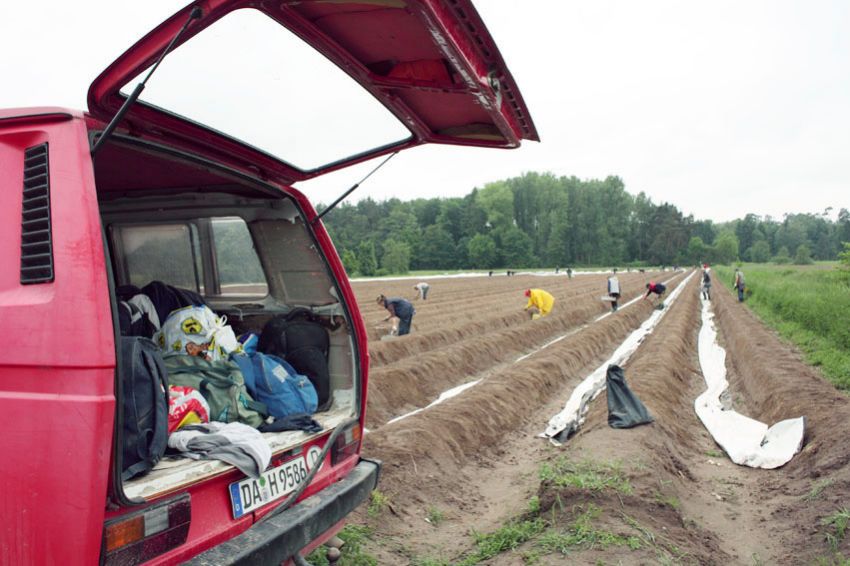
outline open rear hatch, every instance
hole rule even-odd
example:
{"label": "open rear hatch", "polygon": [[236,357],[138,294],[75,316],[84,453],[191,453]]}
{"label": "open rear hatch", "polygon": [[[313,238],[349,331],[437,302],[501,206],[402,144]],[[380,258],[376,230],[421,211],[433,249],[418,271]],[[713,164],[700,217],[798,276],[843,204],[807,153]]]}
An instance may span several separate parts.
{"label": "open rear hatch", "polygon": [[[523,139],[537,140],[536,130],[513,79],[470,0],[279,0],[275,1],[201,0],[182,9],[127,50],[94,81],[87,95],[90,113],[108,124],[127,99],[127,94],[168,48],[175,37],[179,37],[138,101],[130,106],[121,123],[122,138],[97,156],[98,190],[115,222],[150,223],[152,209],[165,219],[183,220],[179,196],[197,205],[195,193],[204,192],[209,214],[217,214],[214,199],[263,199],[265,191],[247,185],[287,185],[388,153],[427,143],[513,148]],[[233,467],[219,462],[166,459],[149,474],[122,484],[130,500],[150,499],[179,492],[216,477],[223,483]],[[357,383],[343,384],[352,397],[315,416],[326,431],[344,431],[344,442],[335,443],[327,460],[354,454],[352,447],[359,449],[360,428],[345,424],[362,417]],[[287,432],[266,436],[275,455],[271,465],[285,467],[289,458],[306,458],[322,447],[321,435]],[[345,335],[332,342],[331,373],[356,382],[356,344]],[[240,215],[255,214],[291,227],[300,216],[262,201],[252,208],[242,202]],[[314,303],[288,299],[271,290],[268,309]],[[297,228],[303,232],[304,248],[321,255],[304,217]],[[323,255],[301,275],[329,274]],[[143,199],[167,198],[169,205],[145,210]],[[276,269],[298,271],[291,258],[279,257]],[[319,77],[324,67],[330,67],[337,79]],[[269,246],[281,254],[291,253],[292,246]],[[196,7],[203,11],[199,20],[188,17]],[[233,212],[221,204],[219,213],[230,216]],[[330,465],[324,482],[337,474]],[[233,517],[240,516],[233,496]],[[306,94],[300,100],[292,95],[295,90]],[[317,109],[316,121],[307,115]],[[320,151],[304,152],[308,145]]]}
{"label": "open rear hatch", "polygon": [[[436,143],[507,148],[517,147],[522,139],[537,140],[537,132],[509,70],[470,0],[278,0],[274,1],[208,0],[191,4],[164,22],[123,54],[92,83],[87,97],[91,114],[108,122],[122,105],[136,78],[150,68],[188,19],[193,7],[202,8],[202,18],[192,21],[139,100],[128,112],[122,125],[134,135],[167,143],[217,160],[253,176],[290,184],[384,154],[426,143]],[[393,124],[357,106],[345,111],[334,94],[349,102],[356,95],[340,85],[317,78],[318,67],[329,62],[345,72],[333,74],[360,84],[359,89]],[[309,105],[330,116],[339,111],[330,128],[316,134],[317,125],[303,117]],[[293,158],[311,138],[321,150],[344,145],[346,155],[325,151],[317,157]],[[307,106],[288,101],[294,90],[307,92]],[[285,36],[310,49],[311,55],[301,53],[295,44],[282,41]],[[171,81],[178,83],[168,92],[161,83]],[[359,118],[366,122],[356,128],[349,123]],[[296,75],[289,65],[303,65]],[[257,80],[244,72],[256,71]],[[225,98],[232,92],[239,100]]]}

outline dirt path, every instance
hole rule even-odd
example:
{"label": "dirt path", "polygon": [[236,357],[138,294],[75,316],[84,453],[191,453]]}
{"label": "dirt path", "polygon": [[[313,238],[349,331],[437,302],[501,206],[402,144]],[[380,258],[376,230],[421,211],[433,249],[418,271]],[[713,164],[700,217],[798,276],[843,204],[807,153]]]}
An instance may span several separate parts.
{"label": "dirt path", "polygon": [[[704,388],[696,347],[701,313],[694,279],[625,367],[628,382],[656,419],[652,424],[624,431],[608,428],[604,394],[594,402],[582,429],[560,449],[537,437],[577,384],[594,369],[653,311],[643,302],[583,328],[597,313],[601,278],[571,288],[574,309],[548,321],[520,322],[478,336],[473,333],[451,345],[423,349],[373,371],[369,408],[374,429],[364,441],[364,453],[386,462],[380,488],[390,503],[375,515],[360,511],[357,519],[376,529],[366,548],[383,564],[453,564],[482,551],[472,535],[518,524],[541,531],[482,561],[488,564],[638,563],[761,564],[810,562],[849,550],[846,540],[829,545],[824,535],[837,531],[821,522],[846,505],[850,448],[845,442],[850,404],[724,289],[717,289],[714,306],[721,340],[728,351],[727,363],[734,409],[769,423],[803,414],[808,419],[804,451],[779,470],[756,470],[733,465],[715,444],[694,414],[693,401]],[[390,416],[427,405],[439,392],[473,377],[482,381],[460,395],[403,420],[385,425]],[[498,311],[507,296],[529,283],[516,276],[483,293]],[[414,368],[433,363],[456,368],[461,379],[430,378]],[[515,354],[570,331],[571,335],[517,363]],[[574,478],[604,477],[616,483],[599,489],[568,483]],[[475,294],[476,285],[492,281],[453,281]],[[541,481],[541,467],[558,472]]]}

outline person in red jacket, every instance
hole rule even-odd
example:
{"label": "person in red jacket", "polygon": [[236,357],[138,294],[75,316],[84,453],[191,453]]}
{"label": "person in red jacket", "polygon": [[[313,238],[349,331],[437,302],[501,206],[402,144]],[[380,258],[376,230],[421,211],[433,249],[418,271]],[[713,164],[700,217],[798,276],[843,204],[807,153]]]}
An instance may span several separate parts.
{"label": "person in red jacket", "polygon": [[661,283],[651,281],[645,285],[647,290],[643,298],[645,300],[652,294],[656,294],[661,298],[666,291],[666,286]]}

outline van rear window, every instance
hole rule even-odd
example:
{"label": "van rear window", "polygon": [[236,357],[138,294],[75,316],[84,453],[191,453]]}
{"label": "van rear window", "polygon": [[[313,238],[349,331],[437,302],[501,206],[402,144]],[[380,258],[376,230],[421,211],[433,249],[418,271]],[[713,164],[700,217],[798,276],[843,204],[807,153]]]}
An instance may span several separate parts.
{"label": "van rear window", "polygon": [[[142,94],[140,100],[231,136],[282,159],[302,170],[317,168],[371,149],[410,138],[410,130],[365,88],[306,42],[260,11],[249,8],[233,11],[170,53]],[[150,70],[146,69],[122,88],[124,94],[129,94]]]}
{"label": "van rear window", "polygon": [[268,285],[247,224],[240,217],[219,217],[158,224],[132,224],[112,226],[113,241],[116,247],[120,283],[141,287],[155,280],[210,296],[260,298],[268,295]]}
{"label": "van rear window", "polygon": [[203,294],[204,290],[200,266],[200,251],[197,229],[193,224],[177,224],[122,226],[119,230],[125,274],[128,278],[127,283],[141,287],[154,280],[159,280],[178,287],[192,290]]}
{"label": "van rear window", "polygon": [[214,240],[219,286],[219,295],[224,296],[264,296],[268,294],[268,288],[263,270],[254,247],[248,227],[240,217],[215,219],[211,222]]}

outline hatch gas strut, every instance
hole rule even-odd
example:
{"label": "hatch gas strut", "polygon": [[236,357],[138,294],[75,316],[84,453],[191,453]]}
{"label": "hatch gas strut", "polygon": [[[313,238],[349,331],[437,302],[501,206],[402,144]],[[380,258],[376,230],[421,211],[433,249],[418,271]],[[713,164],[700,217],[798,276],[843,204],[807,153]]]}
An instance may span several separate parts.
{"label": "hatch gas strut", "polygon": [[200,19],[203,14],[200,7],[194,6],[191,11],[188,19],[180,29],[159,57],[146,76],[136,87],[100,135],[91,150],[91,155],[94,156],[98,150],[102,147],[107,139],[110,138],[113,132],[128,110],[135,102],[145,88],[145,84],[156,70],[164,58],[170,51],[179,37],[183,34],[193,20]]}
{"label": "hatch gas strut", "polygon": [[343,200],[350,194],[359,187],[361,183],[367,179],[385,164],[393,157],[398,154],[398,150],[388,156],[363,178],[352,186],[319,214],[312,220],[311,224],[316,224],[325,215],[338,205]]}

